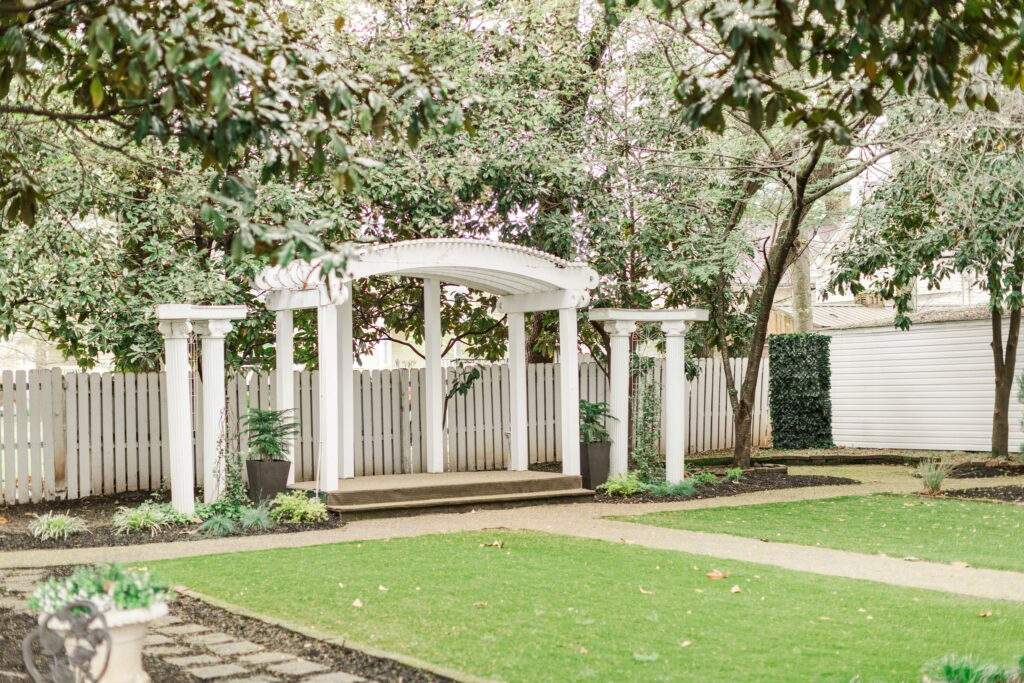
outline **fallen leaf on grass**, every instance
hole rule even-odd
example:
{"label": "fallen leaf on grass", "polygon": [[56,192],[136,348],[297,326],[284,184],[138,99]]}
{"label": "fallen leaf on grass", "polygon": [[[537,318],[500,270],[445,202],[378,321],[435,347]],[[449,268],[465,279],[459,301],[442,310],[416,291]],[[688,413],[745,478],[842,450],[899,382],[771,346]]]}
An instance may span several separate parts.
{"label": "fallen leaf on grass", "polygon": [[488,603],[486,602],[478,602],[474,603],[475,608],[476,607],[483,607],[488,606]]}
{"label": "fallen leaf on grass", "polygon": [[491,547],[504,548],[504,542],[499,540],[495,540],[485,544],[481,544],[481,547]]}
{"label": "fallen leaf on grass", "polygon": [[379,591],[383,592],[387,592],[388,590],[388,588],[382,585],[379,585],[378,588]]}
{"label": "fallen leaf on grass", "polygon": [[644,594],[649,595],[654,593],[654,591],[650,591],[645,589],[641,586],[639,586],[639,589],[640,593]]}
{"label": "fallen leaf on grass", "polygon": [[680,647],[685,648],[690,646],[692,642],[687,640],[680,643]]}
{"label": "fallen leaf on grass", "polygon": [[729,590],[734,594],[742,592],[742,590],[739,585],[735,585]]}
{"label": "fallen leaf on grass", "polygon": [[340,582],[339,581],[338,586],[341,590],[342,589],[344,588],[345,584]]}
{"label": "fallen leaf on grass", "polygon": [[352,603],[352,607],[356,608],[360,608],[363,607],[363,603],[360,598],[356,598]]}
{"label": "fallen leaf on grass", "polygon": [[624,537],[620,537],[620,541],[627,544],[633,544],[636,542],[623,538]]}
{"label": "fallen leaf on grass", "polygon": [[992,616],[993,612],[991,610],[988,610],[981,612],[977,615],[982,618],[986,618]]}
{"label": "fallen leaf on grass", "polygon": [[587,648],[583,647],[580,647],[579,652],[579,653],[584,655],[588,654],[588,652]]}
{"label": "fallen leaf on grass", "polygon": [[759,538],[758,540],[766,543],[770,542],[771,541],[767,538]]}
{"label": "fallen leaf on grass", "polygon": [[699,593],[703,593],[705,592],[701,589],[694,589],[694,592]]}
{"label": "fallen leaf on grass", "polygon": [[707,578],[712,579],[722,579],[726,578],[730,575],[728,570],[724,571],[718,569],[714,569],[706,574]]}
{"label": "fallen leaf on grass", "polygon": [[969,563],[961,561],[954,561],[949,563],[951,566],[961,568],[968,568],[971,566]]}

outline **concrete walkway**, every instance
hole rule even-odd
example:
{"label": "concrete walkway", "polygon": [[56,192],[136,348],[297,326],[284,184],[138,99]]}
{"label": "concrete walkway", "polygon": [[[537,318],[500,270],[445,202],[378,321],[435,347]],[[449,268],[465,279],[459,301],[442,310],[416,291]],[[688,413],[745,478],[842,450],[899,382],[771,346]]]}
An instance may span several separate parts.
{"label": "concrete walkway", "polygon": [[[866,482],[860,485],[767,491],[724,498],[638,505],[589,503],[569,505],[542,506],[357,521],[333,530],[120,547],[8,552],[0,556],[0,568],[33,567],[116,561],[137,562],[220,553],[290,547],[498,528],[535,530],[615,542],[629,542],[648,547],[758,563],[840,577],[869,580],[895,585],[931,589],[983,598],[1024,601],[1024,573],[952,566],[933,562],[910,562],[899,559],[817,547],[772,543],[727,535],[660,528],[609,520],[604,516],[815,499],[886,492],[910,493],[920,491],[920,481],[909,477],[905,468],[839,467],[829,474],[851,476]],[[947,489],[1024,484],[1024,478],[1001,478],[997,480],[949,480]]]}

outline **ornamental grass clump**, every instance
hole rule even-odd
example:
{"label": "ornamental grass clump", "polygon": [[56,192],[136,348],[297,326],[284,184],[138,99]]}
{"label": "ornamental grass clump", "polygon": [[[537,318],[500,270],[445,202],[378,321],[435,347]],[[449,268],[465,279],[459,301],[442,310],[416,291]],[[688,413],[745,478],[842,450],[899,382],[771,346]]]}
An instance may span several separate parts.
{"label": "ornamental grass clump", "polygon": [[170,504],[147,501],[135,507],[122,507],[114,514],[113,525],[117,534],[125,534],[141,532],[149,532],[152,536],[170,526],[194,523],[196,518],[176,512]]}
{"label": "ornamental grass clump", "polygon": [[621,474],[611,478],[596,488],[598,491],[603,492],[610,496],[627,496],[637,494],[645,491],[645,487],[639,476],[634,471],[629,473]]}
{"label": "ornamental grass clump", "polygon": [[115,564],[106,565],[81,567],[68,577],[52,577],[38,584],[28,601],[30,607],[45,613],[55,613],[70,602],[85,600],[92,602],[100,612],[146,608],[167,602],[171,597],[169,586],[152,578],[149,572],[142,568],[128,568]]}
{"label": "ornamental grass clump", "polygon": [[919,466],[919,475],[921,476],[924,486],[924,492],[929,495],[936,495],[940,493],[943,481],[949,474],[952,469],[951,465],[940,460],[936,459],[922,460]]}
{"label": "ornamental grass clump", "polygon": [[88,531],[87,524],[82,518],[73,516],[69,514],[56,514],[51,511],[43,515],[32,515],[36,518],[30,523],[28,528],[33,537],[42,540],[67,540],[68,537]]}
{"label": "ornamental grass clump", "polygon": [[269,503],[269,514],[274,523],[290,525],[311,525],[326,522],[328,518],[328,512],[325,504],[317,498],[311,498],[301,491],[294,491],[290,493],[280,493]]}
{"label": "ornamental grass clump", "polygon": [[993,663],[979,661],[970,656],[949,655],[933,665],[926,667],[924,680],[933,683],[1021,683],[1024,666],[1024,656],[1020,660],[1016,666],[1007,668]]}

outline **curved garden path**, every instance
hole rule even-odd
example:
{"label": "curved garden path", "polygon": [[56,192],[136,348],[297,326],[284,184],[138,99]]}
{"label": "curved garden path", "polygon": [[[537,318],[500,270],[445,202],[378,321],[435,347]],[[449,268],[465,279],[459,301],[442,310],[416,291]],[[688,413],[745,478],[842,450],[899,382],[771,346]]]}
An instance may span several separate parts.
{"label": "curved garden path", "polygon": [[[341,528],[332,530],[116,547],[6,552],[0,555],[0,568],[33,567],[114,561],[139,562],[199,555],[401,537],[496,528],[527,529],[618,542],[765,564],[796,570],[986,598],[1024,602],[1024,573],[956,566],[926,561],[909,562],[896,558],[808,546],[766,542],[729,535],[662,528],[605,519],[608,515],[626,515],[668,510],[678,510],[804,500],[888,492],[909,493],[920,491],[920,481],[909,476],[906,468],[870,466],[813,467],[813,473],[855,477],[864,483],[857,485],[778,490],[703,500],[635,505],[590,503],[536,506],[354,521]],[[1024,477],[980,480],[948,480],[945,488],[967,488],[1024,483]],[[793,467],[794,474],[806,469]]]}

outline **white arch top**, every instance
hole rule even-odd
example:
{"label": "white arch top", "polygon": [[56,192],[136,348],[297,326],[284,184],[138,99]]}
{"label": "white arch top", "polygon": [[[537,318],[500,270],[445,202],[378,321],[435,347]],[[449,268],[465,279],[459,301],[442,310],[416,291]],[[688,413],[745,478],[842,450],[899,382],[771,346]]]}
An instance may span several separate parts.
{"label": "white arch top", "polygon": [[[495,241],[449,238],[439,238],[370,245],[356,250],[342,276],[329,276],[326,289],[321,287],[320,260],[294,262],[282,267],[267,267],[254,281],[256,289],[268,292],[267,305],[273,309],[310,308],[322,303],[318,297],[302,296],[302,292],[320,292],[335,300],[343,283],[379,275],[400,276],[437,280],[506,297],[559,292],[569,292],[574,307],[585,305],[589,300],[588,290],[598,284],[598,274],[585,263],[567,261],[536,249]],[[499,307],[507,313],[509,306]]]}

